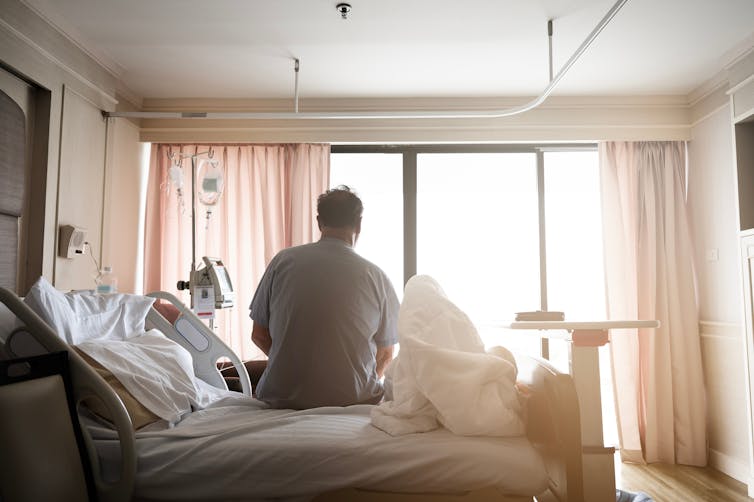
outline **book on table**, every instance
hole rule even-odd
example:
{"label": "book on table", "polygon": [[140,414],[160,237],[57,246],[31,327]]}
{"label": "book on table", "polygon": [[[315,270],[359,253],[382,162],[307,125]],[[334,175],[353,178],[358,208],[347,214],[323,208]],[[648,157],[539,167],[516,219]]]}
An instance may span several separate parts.
{"label": "book on table", "polygon": [[515,321],[564,321],[564,312],[556,311],[548,311],[536,310],[538,311],[517,312],[516,314]]}

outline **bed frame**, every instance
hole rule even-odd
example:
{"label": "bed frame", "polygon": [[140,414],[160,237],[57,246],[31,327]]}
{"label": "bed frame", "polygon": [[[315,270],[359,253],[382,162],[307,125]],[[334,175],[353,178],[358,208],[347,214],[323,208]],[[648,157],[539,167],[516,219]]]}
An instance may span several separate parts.
{"label": "bed frame", "polygon": [[[520,381],[527,391],[527,435],[544,460],[549,476],[549,488],[535,497],[537,501],[583,502],[581,439],[578,399],[572,378],[558,371],[545,360],[516,354]],[[0,332],[0,340],[7,335],[3,349],[12,354],[25,356],[64,350],[69,353],[71,377],[75,402],[79,405],[87,399],[99,399],[109,412],[121,444],[121,467],[118,480],[113,482],[103,481],[96,452],[88,432],[84,430],[88,453],[92,462],[95,481],[100,501],[127,501],[132,499],[137,463],[135,436],[130,419],[122,402],[103,379],[12,291],[0,287],[0,328],[8,325],[7,318],[15,316],[23,326],[12,330],[10,334]],[[179,311],[175,326],[153,308],[147,318],[147,325],[158,329],[193,353],[196,375],[219,388],[228,388],[216,366],[218,358],[227,357],[237,369],[244,392],[251,396],[251,385],[245,367],[232,350],[211,332],[208,327],[174,296],[168,293],[161,292],[149,295],[172,303]],[[348,488],[316,496],[317,501],[348,501],[467,502],[486,501],[509,502],[531,501],[532,497],[510,497],[491,488],[458,494],[404,494]]]}

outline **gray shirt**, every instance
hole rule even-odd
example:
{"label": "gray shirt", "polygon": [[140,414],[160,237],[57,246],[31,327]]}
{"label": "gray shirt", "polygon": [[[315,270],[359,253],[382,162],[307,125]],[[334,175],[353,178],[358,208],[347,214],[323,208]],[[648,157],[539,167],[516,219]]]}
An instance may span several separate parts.
{"label": "gray shirt", "polygon": [[343,240],[323,237],[319,242],[285,249],[276,255],[266,269],[250,306],[250,315],[254,322],[267,327],[271,338],[268,365],[256,389],[256,396],[274,407],[300,409],[323,406],[343,406],[360,403],[377,403],[382,398],[383,388],[376,372],[376,347],[386,347],[397,343],[397,319],[399,304],[395,291],[386,274],[378,267],[360,256]]}

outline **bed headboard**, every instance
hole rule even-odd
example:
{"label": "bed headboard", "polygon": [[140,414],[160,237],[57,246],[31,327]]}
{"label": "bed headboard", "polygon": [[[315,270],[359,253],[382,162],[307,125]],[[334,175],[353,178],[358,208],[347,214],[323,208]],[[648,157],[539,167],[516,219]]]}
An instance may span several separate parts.
{"label": "bed headboard", "polygon": [[537,500],[556,500],[560,502],[583,502],[583,473],[581,451],[581,432],[579,406],[575,386],[571,376],[560,372],[546,360],[519,354],[515,354],[519,372],[518,380],[530,387],[530,396],[527,402],[527,435],[544,459],[550,480],[549,494],[538,496]]}
{"label": "bed headboard", "polygon": [[19,105],[5,93],[0,90],[0,286],[18,292],[18,273],[19,223],[23,208],[25,183],[25,116]]}

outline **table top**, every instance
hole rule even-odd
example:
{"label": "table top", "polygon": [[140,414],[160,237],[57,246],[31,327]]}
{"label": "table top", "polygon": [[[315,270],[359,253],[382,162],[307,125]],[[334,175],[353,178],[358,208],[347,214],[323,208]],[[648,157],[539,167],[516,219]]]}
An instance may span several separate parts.
{"label": "table top", "polygon": [[567,321],[502,321],[498,323],[493,323],[495,327],[511,329],[552,330],[565,330],[569,331],[578,330],[602,330],[619,329],[642,328],[658,328],[661,323],[657,320],[614,320],[592,321]]}

